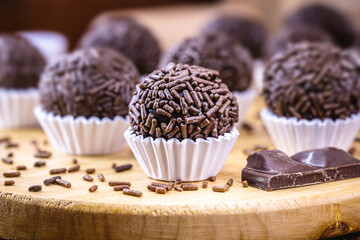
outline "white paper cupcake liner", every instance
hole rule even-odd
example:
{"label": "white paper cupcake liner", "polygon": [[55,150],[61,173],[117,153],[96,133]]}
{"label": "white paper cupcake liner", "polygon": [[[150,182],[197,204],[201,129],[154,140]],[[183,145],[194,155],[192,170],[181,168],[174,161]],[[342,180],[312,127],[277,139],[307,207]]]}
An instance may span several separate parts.
{"label": "white paper cupcake liner", "polygon": [[173,181],[180,179],[183,181],[200,181],[216,175],[220,172],[238,137],[239,133],[235,127],[231,132],[217,138],[198,139],[195,141],[188,139],[180,141],[176,139],[165,140],[164,138],[160,138],[154,139],[150,137],[136,136],[130,127],[124,135],[127,142],[135,157],[139,163],[145,174],[151,178],[166,181]]}
{"label": "white paper cupcake liner", "polygon": [[247,90],[242,92],[236,92],[238,91],[233,92],[234,95],[237,99],[238,104],[239,108],[239,121],[234,125],[239,129],[240,129],[243,121],[248,110],[256,98],[257,97],[257,93],[255,89],[251,88]]}
{"label": "white paper cupcake liner", "polygon": [[263,109],[260,114],[264,124],[276,148],[290,155],[292,155],[298,152],[317,148],[330,147],[334,147],[342,149],[346,151],[348,150],[356,137],[360,127],[360,113],[351,115],[351,116],[345,119],[340,119],[336,120],[328,119],[322,120],[318,119],[310,120],[303,119],[299,120],[294,117],[289,118],[277,116],[267,109]]}
{"label": "white paper cupcake liner", "polygon": [[33,108],[39,104],[39,98],[37,89],[32,88],[32,89],[19,90],[11,89],[0,89],[0,128],[5,129],[11,128],[34,127],[38,126],[38,123],[33,113]]}
{"label": "white paper cupcake liner", "polygon": [[257,91],[257,92],[261,93],[263,88],[263,83],[265,67],[265,63],[261,60],[255,60],[253,64],[253,80],[255,87]]}
{"label": "white paper cupcake liner", "polygon": [[37,106],[34,111],[35,115],[44,131],[48,137],[52,145],[60,151],[67,154],[86,155],[98,155],[107,154],[118,151],[124,147],[126,142],[123,136],[124,132],[129,126],[128,120],[120,116],[118,116],[113,119],[106,118],[100,119],[96,117],[91,117],[91,118],[67,116],[63,117],[46,112],[41,106]]}

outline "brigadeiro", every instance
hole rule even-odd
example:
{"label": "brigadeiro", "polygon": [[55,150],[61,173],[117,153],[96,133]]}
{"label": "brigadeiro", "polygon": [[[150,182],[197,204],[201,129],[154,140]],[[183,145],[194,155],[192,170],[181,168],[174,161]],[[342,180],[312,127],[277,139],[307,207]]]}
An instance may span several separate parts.
{"label": "brigadeiro", "polygon": [[129,115],[131,127],[124,134],[131,149],[143,170],[149,177],[161,180],[172,181],[179,179],[183,181],[194,181],[206,179],[217,174],[221,169],[239,134],[234,124],[238,119],[238,107],[236,99],[227,86],[221,80],[217,71],[193,65],[170,63],[160,70],[156,70],[146,77],[143,82],[139,84],[129,106]]}
{"label": "brigadeiro", "polygon": [[345,14],[334,9],[330,7],[321,4],[315,3],[303,7],[296,11],[292,14],[286,19],[285,23],[288,27],[292,28],[299,25],[310,25],[314,27],[317,27],[326,32],[331,36],[335,43],[341,47],[345,48],[349,47],[353,44],[356,37],[356,33],[353,25],[349,18]]}
{"label": "brigadeiro", "polygon": [[313,43],[305,42],[292,45],[285,51],[278,54],[268,63],[265,73],[265,78],[263,94],[267,108],[261,112],[262,119],[274,143],[277,148],[290,154],[305,150],[330,146],[340,148],[347,151],[358,133],[360,118],[360,74],[360,57],[356,51],[345,51],[328,43]]}
{"label": "brigadeiro", "polygon": [[266,54],[265,54],[268,59],[275,55],[277,53],[286,50],[288,46],[295,43],[306,42],[323,42],[332,43],[332,38],[328,33],[324,31],[319,28],[307,25],[300,25],[292,28],[286,27],[279,32],[275,35],[267,42],[265,50]]}
{"label": "brigadeiro", "polygon": [[141,74],[145,74],[154,70],[157,66],[159,62],[161,53],[161,49],[158,41],[150,30],[136,21],[135,19],[128,17],[114,15],[116,16],[100,17],[95,20],[82,37],[79,44],[79,48],[102,47],[111,48],[122,53],[133,61]]}
{"label": "brigadeiro", "polygon": [[90,48],[85,50],[80,50],[65,56],[46,68],[39,84],[41,106],[35,109],[35,114],[52,144],[63,152],[72,154],[93,155],[110,153],[120,149],[124,146],[123,132],[127,129],[129,125],[127,120],[128,106],[136,85],[139,81],[140,75],[134,64],[122,54],[111,49],[101,48]]}
{"label": "brigadeiro", "polygon": [[256,97],[256,91],[250,87],[252,80],[252,58],[248,51],[235,40],[225,35],[219,35],[209,34],[187,39],[172,48],[168,53],[164,55],[161,61],[161,67],[166,66],[167,63],[172,62],[192,65],[196,65],[216,70],[219,72],[219,78],[226,84],[238,100],[239,110],[239,126],[248,108]]}
{"label": "brigadeiro", "polygon": [[0,128],[8,128],[31,127],[36,126],[37,122],[32,112],[33,108],[39,103],[37,86],[41,72],[45,66],[45,60],[38,50],[25,39],[17,35],[11,34],[0,34]]}

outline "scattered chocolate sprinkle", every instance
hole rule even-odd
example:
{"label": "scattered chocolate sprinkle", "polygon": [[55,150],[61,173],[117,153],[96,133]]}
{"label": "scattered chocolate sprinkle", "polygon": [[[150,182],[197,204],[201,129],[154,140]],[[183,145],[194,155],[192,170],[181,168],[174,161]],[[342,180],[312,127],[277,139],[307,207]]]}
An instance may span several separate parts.
{"label": "scattered chocolate sprinkle", "polygon": [[14,153],[13,152],[9,152],[7,155],[8,158],[10,158],[14,156]]}
{"label": "scattered chocolate sprinkle", "polygon": [[127,164],[123,165],[117,166],[113,169],[115,169],[115,172],[120,172],[128,170],[129,170],[134,166],[131,164]]}
{"label": "scattered chocolate sprinkle", "polygon": [[95,172],[97,170],[94,168],[89,168],[84,171],[88,174],[91,174]]}
{"label": "scattered chocolate sprinkle", "polygon": [[155,192],[155,191],[157,187],[153,185],[148,185],[147,188],[149,190]]}
{"label": "scattered chocolate sprinkle", "polygon": [[7,164],[13,164],[13,160],[7,157],[3,157],[2,159],[2,163],[3,162]]}
{"label": "scattered chocolate sprinkle", "polygon": [[193,184],[185,183],[183,184],[181,184],[181,188],[185,191],[189,191],[198,190],[198,186]]}
{"label": "scattered chocolate sprinkle", "polygon": [[72,167],[70,167],[66,170],[70,173],[75,172],[80,170],[80,165],[76,165]]}
{"label": "scattered chocolate sprinkle", "polygon": [[109,186],[124,185],[128,185],[130,188],[131,184],[132,183],[125,181],[114,181],[112,180],[108,182]]}
{"label": "scattered chocolate sprinkle", "polygon": [[16,170],[21,171],[21,170],[25,170],[28,168],[24,165],[18,165],[16,168]]}
{"label": "scattered chocolate sprinkle", "polygon": [[113,187],[114,191],[123,191],[125,189],[130,189],[130,186],[128,185],[116,185]]}
{"label": "scattered chocolate sprinkle", "polygon": [[227,184],[230,188],[233,184],[233,179],[231,178],[227,181]]}
{"label": "scattered chocolate sprinkle", "polygon": [[6,171],[8,172],[4,172],[3,175],[3,176],[7,178],[18,177],[22,174],[21,173],[17,171]]}
{"label": "scattered chocolate sprinkle", "polygon": [[208,182],[204,181],[206,182],[202,182],[202,188],[207,188],[208,186]]}
{"label": "scattered chocolate sprinkle", "polygon": [[44,161],[37,161],[34,163],[34,167],[41,167],[46,165],[46,162]]}
{"label": "scattered chocolate sprinkle", "polygon": [[214,182],[216,181],[216,176],[210,176],[208,179],[209,181]]}
{"label": "scattered chocolate sprinkle", "polygon": [[19,144],[18,143],[14,143],[9,141],[8,142],[4,142],[4,147],[8,149],[11,148],[15,148],[19,147]]}
{"label": "scattered chocolate sprinkle", "polygon": [[223,186],[213,186],[212,189],[214,192],[226,192],[228,191],[230,186],[227,184]]}
{"label": "scattered chocolate sprinkle", "polygon": [[1,137],[0,140],[1,145],[2,144],[6,142],[8,142],[12,139],[11,138],[7,136],[5,137]]}
{"label": "scattered chocolate sprinkle", "polygon": [[42,186],[40,185],[33,185],[31,186],[27,189],[31,192],[38,192],[42,190]]}
{"label": "scattered chocolate sprinkle", "polygon": [[75,157],[72,161],[73,164],[77,164],[78,162],[78,161]]}
{"label": "scattered chocolate sprinkle", "polygon": [[55,183],[64,187],[69,188],[71,187],[71,183],[67,181],[57,178],[56,180],[55,178]]}
{"label": "scattered chocolate sprinkle", "polygon": [[183,182],[179,179],[175,181],[175,184],[178,185],[182,183]]}
{"label": "scattered chocolate sprinkle", "polygon": [[349,154],[354,155],[356,151],[356,148],[355,147],[351,147],[348,151]]}
{"label": "scattered chocolate sprinkle", "polygon": [[95,185],[91,186],[88,190],[90,191],[88,192],[93,192],[97,191],[98,187],[97,185]]}
{"label": "scattered chocolate sprinkle", "polygon": [[115,169],[116,165],[117,167],[116,163],[112,163],[112,168]]}
{"label": "scattered chocolate sprinkle", "polygon": [[241,127],[242,127],[242,129],[249,132],[253,131],[253,127],[250,123],[244,122]]}
{"label": "scattered chocolate sprinkle", "polygon": [[156,187],[155,192],[158,194],[164,194],[168,191],[163,187]]}
{"label": "scattered chocolate sprinkle", "polygon": [[129,189],[123,189],[123,193],[126,195],[134,196],[138,197],[142,197],[143,193],[140,191]]}
{"label": "scattered chocolate sprinkle", "polygon": [[100,181],[103,182],[105,181],[105,178],[103,174],[100,173],[97,175]]}
{"label": "scattered chocolate sprinkle", "polygon": [[59,168],[57,169],[52,169],[48,172],[52,175],[57,174],[66,173],[67,169],[66,171],[66,168]]}
{"label": "scattered chocolate sprinkle", "polygon": [[13,180],[7,180],[4,182],[4,186],[10,186],[15,184],[15,181]]}
{"label": "scattered chocolate sprinkle", "polygon": [[45,179],[43,182],[43,184],[47,186],[53,184],[55,184],[55,180],[57,179],[61,179],[61,176],[55,176],[48,179]]}
{"label": "scattered chocolate sprinkle", "polygon": [[34,156],[36,158],[50,158],[52,154],[52,153],[47,151],[41,150],[37,150],[39,151],[35,153]]}
{"label": "scattered chocolate sprinkle", "polygon": [[243,186],[243,187],[247,188],[249,185],[247,181],[246,180],[242,182]]}
{"label": "scattered chocolate sprinkle", "polygon": [[86,181],[92,182],[94,180],[91,176],[87,175],[84,175],[82,178]]}
{"label": "scattered chocolate sprinkle", "polygon": [[152,182],[151,185],[157,187],[162,187],[166,189],[167,191],[171,191],[172,189],[172,185],[159,183],[155,182]]}
{"label": "scattered chocolate sprinkle", "polygon": [[177,191],[182,192],[183,190],[180,186],[176,185],[175,184],[174,189]]}

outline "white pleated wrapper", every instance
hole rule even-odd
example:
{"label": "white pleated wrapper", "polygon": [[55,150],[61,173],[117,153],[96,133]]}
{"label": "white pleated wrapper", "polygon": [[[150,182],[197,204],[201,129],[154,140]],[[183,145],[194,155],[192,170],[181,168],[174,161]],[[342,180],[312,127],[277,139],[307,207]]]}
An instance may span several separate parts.
{"label": "white pleated wrapper", "polygon": [[255,100],[257,96],[257,93],[255,89],[251,88],[248,89],[248,90],[241,92],[236,92],[238,91],[233,92],[234,95],[237,99],[239,110],[239,121],[234,125],[239,129],[240,129],[247,112],[250,107]]}
{"label": "white pleated wrapper", "polygon": [[255,60],[253,64],[253,80],[255,87],[257,91],[257,92],[261,93],[263,88],[263,83],[265,67],[265,63],[261,60]]}
{"label": "white pleated wrapper", "polygon": [[345,119],[332,120],[332,119],[319,120],[321,119],[307,120],[305,119],[299,120],[294,117],[289,118],[277,116],[267,109],[263,109],[260,114],[264,124],[276,148],[290,155],[303,151],[317,148],[330,147],[334,147],[342,149],[346,151],[348,150],[356,137],[360,127],[360,113],[351,115],[352,116]]}
{"label": "white pleated wrapper", "polygon": [[166,181],[173,181],[180,179],[183,181],[198,181],[207,179],[218,174],[222,168],[238,137],[239,133],[235,127],[231,132],[217,138],[198,139],[195,141],[188,139],[180,141],[176,139],[165,140],[164,138],[160,138],[154,139],[150,137],[136,136],[130,127],[124,134],[126,140],[135,157],[139,163],[145,174],[151,178]]}
{"label": "white pleated wrapper", "polygon": [[124,132],[129,126],[128,119],[118,116],[113,119],[106,118],[100,119],[96,117],[89,117],[91,118],[67,116],[62,117],[45,111],[41,106],[35,108],[34,112],[41,126],[48,137],[52,145],[62,152],[67,154],[86,155],[101,155],[115,152],[123,148],[126,142],[123,136]]}
{"label": "white pleated wrapper", "polygon": [[37,89],[16,90],[14,89],[0,89],[0,128],[3,129],[15,128],[32,127],[38,127],[38,123],[33,113],[33,109],[39,104],[39,97]]}

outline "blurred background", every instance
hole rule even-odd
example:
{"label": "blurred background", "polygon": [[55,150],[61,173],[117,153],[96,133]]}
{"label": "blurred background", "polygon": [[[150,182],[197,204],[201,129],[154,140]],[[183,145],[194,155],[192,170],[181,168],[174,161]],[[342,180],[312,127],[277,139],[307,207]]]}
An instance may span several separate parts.
{"label": "blurred background", "polygon": [[234,12],[254,16],[264,22],[267,26],[270,33],[274,32],[278,27],[285,16],[295,9],[302,5],[312,2],[319,2],[333,6],[349,15],[353,20],[356,29],[360,29],[360,15],[358,14],[360,7],[360,1],[356,0],[348,0],[344,1],[332,0],[317,1],[303,0],[225,0],[221,1],[211,0],[154,0],[150,1],[146,0],[75,0],[48,1],[44,0],[0,0],[0,32],[7,32],[25,30],[52,30],[57,31],[65,35],[69,40],[71,48],[74,48],[79,38],[83,33],[91,20],[97,15],[106,11],[123,13],[136,16],[143,24],[150,27],[158,37],[164,49],[186,37],[195,35],[203,24],[211,19],[212,16],[221,12]]}

